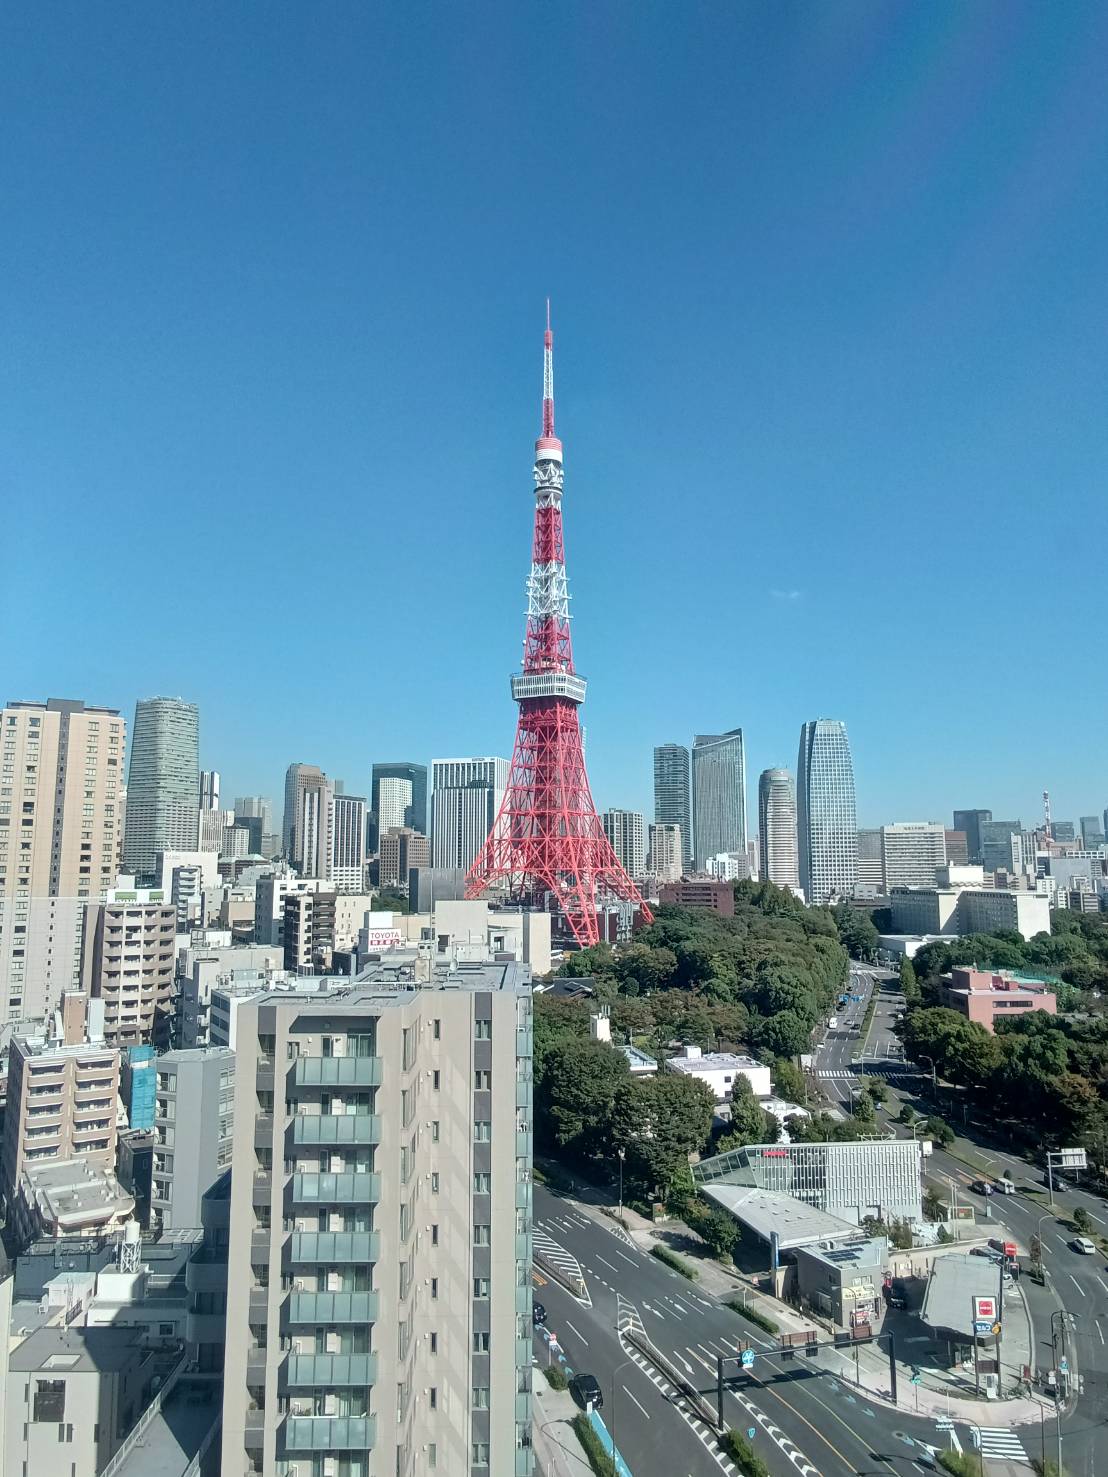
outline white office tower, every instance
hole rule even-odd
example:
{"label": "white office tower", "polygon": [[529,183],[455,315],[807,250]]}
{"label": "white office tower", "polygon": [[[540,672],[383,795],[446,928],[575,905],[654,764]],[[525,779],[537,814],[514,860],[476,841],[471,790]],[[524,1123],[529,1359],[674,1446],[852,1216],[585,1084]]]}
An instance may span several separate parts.
{"label": "white office tower", "polygon": [[854,778],[846,725],[838,720],[817,719],[802,724],[798,758],[797,783],[798,840],[801,886],[809,904],[824,904],[835,899],[852,897],[856,887],[857,835]]}
{"label": "white office tower", "polygon": [[943,823],[896,823],[881,828],[883,881],[886,893],[895,887],[935,887],[937,870],[947,864],[946,833]]}
{"label": "white office tower", "polygon": [[649,868],[659,882],[679,881],[683,873],[684,845],[679,825],[659,822],[649,827],[650,855]]}
{"label": "white office tower", "polygon": [[286,771],[282,833],[282,848],[284,856],[296,865],[298,846],[296,831],[303,790],[327,785],[327,778],[318,766],[297,762],[290,765]]}
{"label": "white office tower", "polygon": [[398,777],[384,776],[378,782],[379,805],[377,827],[379,835],[383,835],[386,831],[401,829],[407,824],[405,817],[410,814],[413,803],[413,786],[410,780]]}
{"label": "white office tower", "polygon": [[204,810],[218,810],[220,793],[220,775],[218,771],[212,770],[202,771],[200,773],[199,796],[199,809]]}
{"label": "white office tower", "polygon": [[366,856],[366,829],[367,805],[365,797],[344,794],[332,796],[332,860],[330,877],[339,892],[360,893],[364,888],[364,867]]}
{"label": "white office tower", "polygon": [[759,779],[759,863],[760,879],[782,887],[797,889],[799,882],[796,793],[792,774],[786,768],[771,768],[763,771]]}
{"label": "white office tower", "polygon": [[483,846],[498,812],[508,780],[509,760],[497,756],[434,760],[432,766],[432,867],[467,871]]}
{"label": "white office tower", "polygon": [[610,808],[602,814],[603,830],[625,872],[633,879],[643,877],[646,867],[646,831],[645,818],[642,813]]}
{"label": "white office tower", "polygon": [[238,1007],[221,1471],[298,1477],[421,1477],[427,1473],[531,1477],[532,1322],[531,1197],[532,1152],[530,968],[516,963],[475,963],[411,988],[398,969],[376,964],[332,992],[277,991],[253,996]]}
{"label": "white office tower", "polygon": [[158,852],[196,849],[199,805],[198,706],[174,698],[154,698],[137,702],[129,765],[123,853],[125,871],[134,875],[140,884],[154,880]]}
{"label": "white office tower", "polygon": [[691,792],[695,857],[698,868],[704,868],[708,858],[716,855],[745,852],[747,845],[744,742],[742,729],[735,729],[720,735],[696,735],[691,756]]}

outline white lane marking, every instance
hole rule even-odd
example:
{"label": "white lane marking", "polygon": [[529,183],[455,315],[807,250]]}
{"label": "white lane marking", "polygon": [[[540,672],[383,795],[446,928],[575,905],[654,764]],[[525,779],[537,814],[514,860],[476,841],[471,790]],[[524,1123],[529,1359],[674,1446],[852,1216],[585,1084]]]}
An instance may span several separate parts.
{"label": "white lane marking", "polygon": [[614,1253],[616,1254],[633,1266],[637,1265],[635,1259],[618,1250]]}
{"label": "white lane marking", "polygon": [[665,1322],[665,1315],[644,1301],[642,1305],[644,1309]]}
{"label": "white lane marking", "polygon": [[690,1307],[686,1306],[680,1299],[675,1296],[671,1296],[668,1301],[670,1301],[680,1308],[683,1313],[692,1313],[695,1311]]}
{"label": "white lane marking", "polygon": [[1070,1278],[1079,1293],[1083,1295],[1083,1290],[1081,1285],[1073,1274],[1071,1272]]}
{"label": "white lane marking", "polygon": [[589,1347],[588,1341],[575,1327],[567,1318],[566,1325],[575,1335],[586,1348]]}
{"label": "white lane marking", "polygon": [[596,1259],[608,1267],[618,1275],[620,1271],[612,1263],[598,1253]]}
{"label": "white lane marking", "polygon": [[710,1373],[716,1373],[716,1366],[710,1363],[699,1354],[690,1346],[685,1346],[688,1353]]}
{"label": "white lane marking", "polygon": [[1104,1277],[1097,1273],[1098,1277],[1098,1281],[1099,1279],[1107,1292],[1108,1290],[1108,1282],[1105,1281]]}
{"label": "white lane marking", "polygon": [[649,1414],[640,1402],[625,1384],[621,1387],[624,1391],[647,1419],[651,1418]]}
{"label": "white lane marking", "polygon": [[1099,1320],[1094,1320],[1094,1326],[1095,1326],[1102,1345],[1105,1344],[1105,1337],[1100,1325]]}

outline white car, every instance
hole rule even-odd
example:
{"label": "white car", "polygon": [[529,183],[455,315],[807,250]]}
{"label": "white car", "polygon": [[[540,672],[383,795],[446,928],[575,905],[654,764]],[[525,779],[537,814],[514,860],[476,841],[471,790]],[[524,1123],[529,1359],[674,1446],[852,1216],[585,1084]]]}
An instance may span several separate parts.
{"label": "white car", "polygon": [[1096,1249],[1094,1242],[1090,1239],[1086,1237],[1077,1237],[1071,1243],[1072,1248],[1078,1253],[1086,1255],[1095,1255]]}

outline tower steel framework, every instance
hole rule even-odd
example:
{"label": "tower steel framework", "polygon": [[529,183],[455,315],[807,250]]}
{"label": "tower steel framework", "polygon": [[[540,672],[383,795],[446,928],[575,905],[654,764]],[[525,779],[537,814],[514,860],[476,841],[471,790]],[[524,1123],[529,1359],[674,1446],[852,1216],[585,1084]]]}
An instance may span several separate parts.
{"label": "tower steel framework", "polygon": [[548,302],[544,349],[542,433],[536,442],[534,473],[536,505],[522,672],[511,677],[511,692],[520,709],[508,784],[494,824],[467,877],[466,896],[472,898],[491,888],[505,887],[513,899],[537,907],[551,907],[561,914],[581,947],[599,942],[598,910],[621,901],[634,907],[647,923],[653,916],[616,856],[597,815],[586,772],[578,713],[587,682],[574,671],[562,518],[563,447],[554,430],[552,338]]}

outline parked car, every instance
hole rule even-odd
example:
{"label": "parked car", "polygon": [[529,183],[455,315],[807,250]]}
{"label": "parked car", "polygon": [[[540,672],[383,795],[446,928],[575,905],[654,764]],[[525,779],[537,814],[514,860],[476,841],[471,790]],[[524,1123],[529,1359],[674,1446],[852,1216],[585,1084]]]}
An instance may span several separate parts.
{"label": "parked car", "polygon": [[1072,1240],[1070,1244],[1073,1250],[1084,1255],[1095,1255],[1096,1249],[1094,1242],[1090,1239],[1086,1237],[1078,1236]]}
{"label": "parked car", "polygon": [[[1053,1188],[1056,1193],[1068,1193],[1071,1188],[1068,1182],[1058,1175],[1053,1175]],[[1043,1176],[1043,1184],[1049,1187],[1051,1183],[1051,1176],[1048,1174]]]}
{"label": "parked car", "polygon": [[573,1376],[570,1382],[569,1389],[573,1397],[584,1409],[591,1405],[595,1409],[600,1409],[603,1405],[603,1394],[598,1380],[593,1374],[581,1373]]}
{"label": "parked car", "polygon": [[970,1254],[986,1258],[998,1264],[1004,1260],[1003,1254],[992,1249],[986,1246],[975,1246],[970,1249]]}
{"label": "parked car", "polygon": [[546,1319],[546,1308],[541,1302],[533,1301],[533,1323],[536,1327],[545,1325]]}
{"label": "parked car", "polygon": [[978,1179],[971,1182],[970,1188],[976,1193],[987,1196],[994,1194],[994,1187],[991,1182],[982,1179]]}

